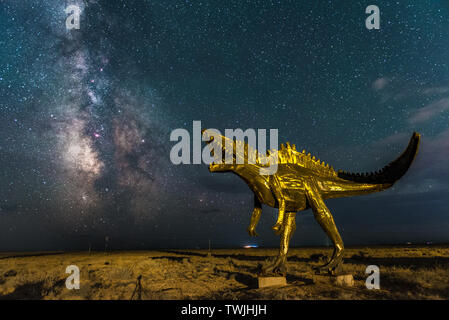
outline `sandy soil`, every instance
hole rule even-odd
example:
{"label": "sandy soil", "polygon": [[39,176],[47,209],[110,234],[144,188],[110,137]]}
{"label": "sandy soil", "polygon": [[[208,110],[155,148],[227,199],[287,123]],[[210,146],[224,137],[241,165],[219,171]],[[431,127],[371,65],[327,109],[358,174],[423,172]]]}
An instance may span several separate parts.
{"label": "sandy soil", "polygon": [[[320,256],[330,254],[331,250],[327,248],[293,248],[289,251],[287,286],[257,289],[257,267],[269,257],[276,255],[278,249],[234,249],[212,250],[210,256],[206,250],[173,250],[110,252],[106,253],[94,252],[90,254],[86,252],[66,253],[60,252],[20,253],[0,253],[0,299],[128,299],[146,299],[449,299],[449,246],[406,246],[402,247],[356,247],[346,249],[344,271],[353,275],[356,283],[353,287],[339,286],[332,284],[328,277],[316,277],[310,268],[320,263]],[[369,290],[365,287],[366,267],[373,264],[380,266],[380,290]],[[70,275],[65,272],[67,265],[77,265],[80,270],[80,290],[68,290],[65,285],[66,278]],[[141,276],[141,289],[136,290],[138,276]]]}

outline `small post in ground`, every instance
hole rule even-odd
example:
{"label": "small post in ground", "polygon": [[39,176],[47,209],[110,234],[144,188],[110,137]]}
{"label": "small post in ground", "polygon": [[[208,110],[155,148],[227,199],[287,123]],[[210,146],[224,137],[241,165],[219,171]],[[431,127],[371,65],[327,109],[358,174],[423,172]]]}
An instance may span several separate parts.
{"label": "small post in ground", "polygon": [[211,257],[211,241],[209,238],[209,244],[208,257]]}

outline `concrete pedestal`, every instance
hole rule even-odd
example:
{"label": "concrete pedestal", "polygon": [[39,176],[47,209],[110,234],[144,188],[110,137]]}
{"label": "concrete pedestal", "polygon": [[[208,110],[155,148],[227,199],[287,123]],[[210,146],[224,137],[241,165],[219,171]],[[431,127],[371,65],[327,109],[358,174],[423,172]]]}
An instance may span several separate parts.
{"label": "concrete pedestal", "polygon": [[344,274],[346,275],[339,275],[331,278],[334,283],[341,286],[354,286],[354,282],[353,275],[349,274]]}
{"label": "concrete pedestal", "polygon": [[316,283],[328,283],[330,282],[335,285],[342,286],[347,286],[351,287],[354,286],[354,282],[353,275],[349,274],[345,274],[336,276],[326,275],[314,275],[312,280]]}
{"label": "concrete pedestal", "polygon": [[276,286],[285,286],[287,285],[286,278],[284,277],[258,277],[258,287],[260,288]]}

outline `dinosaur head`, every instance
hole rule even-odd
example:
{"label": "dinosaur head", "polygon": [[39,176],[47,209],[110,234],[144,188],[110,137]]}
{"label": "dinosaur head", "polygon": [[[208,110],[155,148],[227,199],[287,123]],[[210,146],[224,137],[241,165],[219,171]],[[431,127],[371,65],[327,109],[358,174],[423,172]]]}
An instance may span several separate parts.
{"label": "dinosaur head", "polygon": [[217,131],[211,129],[207,130],[203,130],[203,138],[214,160],[209,165],[209,172],[226,172],[231,171],[235,172],[241,168],[257,167],[257,150],[248,145],[248,143],[238,140],[231,139],[222,135]]}

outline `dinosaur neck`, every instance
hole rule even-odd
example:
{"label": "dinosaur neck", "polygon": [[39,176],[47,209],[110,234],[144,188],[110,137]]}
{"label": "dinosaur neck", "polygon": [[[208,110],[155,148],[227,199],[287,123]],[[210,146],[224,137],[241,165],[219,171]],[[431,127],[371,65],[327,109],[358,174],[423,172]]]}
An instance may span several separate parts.
{"label": "dinosaur neck", "polygon": [[260,167],[256,165],[237,165],[233,172],[234,173],[244,180],[253,191],[254,191],[254,186],[256,182],[261,180],[261,177],[265,177],[260,175]]}
{"label": "dinosaur neck", "polygon": [[245,164],[247,165],[236,165],[236,168],[232,171],[236,174],[245,180],[252,180],[260,175],[260,168],[256,165],[249,165]]}
{"label": "dinosaur neck", "polygon": [[274,207],[276,203],[276,201],[269,186],[269,176],[260,175],[260,168],[256,165],[244,165],[246,166],[238,167],[232,172],[240,177],[245,182],[255,195],[260,202],[267,205]]}

